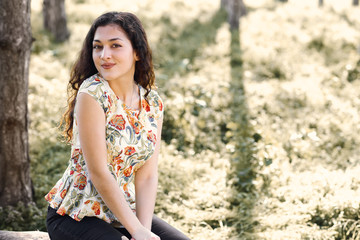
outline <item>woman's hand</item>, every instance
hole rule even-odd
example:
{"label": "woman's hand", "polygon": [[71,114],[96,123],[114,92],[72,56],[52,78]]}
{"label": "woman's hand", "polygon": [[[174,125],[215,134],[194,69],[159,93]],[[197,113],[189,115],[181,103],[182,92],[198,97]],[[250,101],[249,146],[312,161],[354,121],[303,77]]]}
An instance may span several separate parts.
{"label": "woman's hand", "polygon": [[130,240],[161,240],[159,236],[156,235],[146,228],[144,227],[143,227],[139,229],[132,235],[132,239]]}

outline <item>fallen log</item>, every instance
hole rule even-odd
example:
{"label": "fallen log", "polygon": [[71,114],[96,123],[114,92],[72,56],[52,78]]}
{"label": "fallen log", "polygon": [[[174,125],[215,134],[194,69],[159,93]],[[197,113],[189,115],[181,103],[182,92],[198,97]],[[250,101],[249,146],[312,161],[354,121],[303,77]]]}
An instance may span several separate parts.
{"label": "fallen log", "polygon": [[21,232],[11,231],[6,231],[0,230],[0,240],[50,240],[50,239],[47,232],[35,231],[25,231]]}

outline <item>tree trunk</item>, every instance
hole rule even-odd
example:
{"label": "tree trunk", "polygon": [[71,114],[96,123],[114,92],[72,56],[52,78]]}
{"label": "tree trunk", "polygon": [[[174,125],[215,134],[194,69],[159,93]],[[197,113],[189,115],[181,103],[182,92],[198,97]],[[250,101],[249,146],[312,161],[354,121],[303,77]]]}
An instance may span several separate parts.
{"label": "tree trunk", "polygon": [[225,9],[227,11],[228,15],[228,21],[230,25],[230,28],[233,32],[233,30],[237,30],[239,29],[240,17],[241,17],[247,14],[246,6],[245,5],[242,0],[221,0],[221,8]]}
{"label": "tree trunk", "polygon": [[321,7],[324,5],[324,1],[323,0],[319,0],[318,2],[318,6]]}
{"label": "tree trunk", "polygon": [[353,0],[353,1],[352,5],[355,6],[359,6],[359,0]]}
{"label": "tree trunk", "polygon": [[43,12],[44,28],[52,33],[54,37],[56,42],[62,42],[68,39],[70,34],[69,33],[67,26],[67,22],[65,9],[64,0],[44,0],[43,3]]}
{"label": "tree trunk", "polygon": [[31,33],[30,12],[30,0],[1,0],[0,5],[0,104],[0,206],[14,205],[20,201],[27,203],[33,200],[32,185],[30,175],[30,167],[28,141],[28,110],[27,106],[28,92],[28,73],[30,57],[30,51],[32,39]]}

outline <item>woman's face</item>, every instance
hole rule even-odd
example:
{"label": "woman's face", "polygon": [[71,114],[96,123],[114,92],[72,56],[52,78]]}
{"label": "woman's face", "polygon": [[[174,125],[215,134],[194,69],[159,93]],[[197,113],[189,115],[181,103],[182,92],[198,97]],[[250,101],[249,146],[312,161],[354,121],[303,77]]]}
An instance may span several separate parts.
{"label": "woman's face", "polygon": [[131,42],[128,38],[125,32],[118,26],[114,24],[98,27],[95,33],[93,41],[93,48],[92,55],[94,63],[96,68],[103,78],[109,81],[121,81],[134,80],[135,67],[135,63],[138,59],[137,55],[132,46]]}

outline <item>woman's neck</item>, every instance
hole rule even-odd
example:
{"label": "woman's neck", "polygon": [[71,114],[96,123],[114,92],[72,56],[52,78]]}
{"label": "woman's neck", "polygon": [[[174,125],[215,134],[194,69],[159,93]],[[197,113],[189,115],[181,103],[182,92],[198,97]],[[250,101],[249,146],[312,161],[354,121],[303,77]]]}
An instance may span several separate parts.
{"label": "woman's neck", "polygon": [[118,98],[125,104],[130,107],[137,109],[139,106],[138,101],[139,103],[139,89],[135,81],[134,80],[131,80],[127,81],[108,81],[108,83],[110,87]]}

